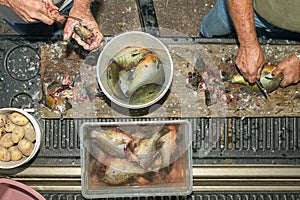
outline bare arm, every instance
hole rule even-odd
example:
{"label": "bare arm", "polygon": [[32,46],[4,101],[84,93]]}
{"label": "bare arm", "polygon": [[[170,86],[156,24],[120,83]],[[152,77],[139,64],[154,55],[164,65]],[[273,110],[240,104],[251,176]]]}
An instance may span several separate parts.
{"label": "bare arm", "polygon": [[240,71],[247,80],[252,83],[259,79],[260,75],[264,62],[264,57],[263,52],[260,46],[257,38],[256,33],[254,22],[254,12],[252,2],[252,0],[227,0],[227,3],[229,10],[230,15],[235,27],[240,45],[236,61],[236,64]]}
{"label": "bare arm", "polygon": [[[49,16],[45,5],[43,1],[39,0],[0,0],[0,4],[4,5],[14,10],[24,21],[28,22],[32,22],[41,21],[45,23],[50,25],[54,23],[54,20]],[[51,0],[51,4],[54,8],[55,6]]]}

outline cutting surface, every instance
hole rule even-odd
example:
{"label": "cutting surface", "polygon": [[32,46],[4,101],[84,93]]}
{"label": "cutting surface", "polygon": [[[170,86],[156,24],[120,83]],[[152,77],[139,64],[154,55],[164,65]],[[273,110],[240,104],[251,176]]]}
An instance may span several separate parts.
{"label": "cutting surface", "polygon": [[[237,92],[241,86],[230,84],[229,87],[233,89],[230,101],[219,98],[215,104],[207,106],[205,102],[205,94],[203,90],[188,87],[187,81],[188,73],[193,72],[198,60],[202,60],[207,70],[211,74],[218,76],[223,69],[234,73],[234,61],[237,51],[237,45],[192,44],[194,45],[167,45],[173,59],[174,71],[174,78],[170,89],[163,99],[156,104],[145,109],[133,110],[120,107],[112,103],[105,98],[98,98],[77,103],[72,104],[72,109],[68,110],[67,114],[64,118],[121,118],[152,117],[257,117],[264,117],[271,116],[275,117],[290,116],[299,116],[300,112],[300,84],[278,89],[270,94],[267,101],[263,96],[258,96],[251,94]],[[41,75],[43,84],[50,84],[51,82],[61,80],[65,73],[79,70],[81,75],[81,81],[88,85],[92,84],[97,85],[96,74],[96,65],[87,64],[84,60],[90,58],[82,58],[80,54],[68,49],[65,45],[57,43],[51,45],[41,46]],[[276,65],[287,55],[292,54],[299,46],[282,45],[280,46],[265,45],[264,50],[266,53],[266,64],[272,65]],[[51,111],[43,106],[41,106],[41,114],[42,118],[60,118],[60,115]],[[95,56],[93,64],[97,63],[97,58]],[[207,78],[207,73],[202,75]]]}

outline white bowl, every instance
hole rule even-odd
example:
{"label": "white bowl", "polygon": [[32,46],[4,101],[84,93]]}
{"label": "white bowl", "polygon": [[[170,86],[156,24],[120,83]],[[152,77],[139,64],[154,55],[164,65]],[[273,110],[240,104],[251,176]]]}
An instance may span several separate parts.
{"label": "white bowl", "polygon": [[[119,35],[110,40],[103,49],[98,59],[97,66],[97,78],[100,86],[105,95],[113,102],[118,105],[127,108],[134,109],[138,109],[148,107],[152,105],[161,99],[165,95],[169,88],[171,84],[173,76],[173,65],[171,57],[169,52],[166,46],[157,38],[147,33],[142,32],[138,31],[133,31],[129,32],[126,32]],[[117,98],[109,88],[107,84],[106,77],[106,69],[112,58],[121,50],[130,46],[136,46],[143,47],[148,49],[158,56],[162,64],[164,70],[165,80],[161,90],[157,97],[150,101],[142,104],[129,104],[129,99],[121,99]]]}
{"label": "white bowl", "polygon": [[36,134],[36,139],[34,143],[34,148],[31,154],[27,157],[22,157],[20,160],[16,161],[7,161],[9,162],[0,161],[0,169],[10,169],[18,167],[28,162],[35,156],[39,149],[40,148],[42,131],[38,121],[30,114],[25,111],[21,109],[15,108],[1,108],[0,110],[0,114],[8,114],[13,112],[17,112],[25,116],[33,126]]}

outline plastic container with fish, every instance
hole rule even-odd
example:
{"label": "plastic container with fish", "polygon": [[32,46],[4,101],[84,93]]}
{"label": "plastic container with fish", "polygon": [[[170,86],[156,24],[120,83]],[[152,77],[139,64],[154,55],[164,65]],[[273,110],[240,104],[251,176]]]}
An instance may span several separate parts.
{"label": "plastic container with fish", "polygon": [[102,91],[112,102],[122,107],[133,109],[138,109],[148,107],[159,101],[166,93],[171,85],[173,77],[173,65],[171,57],[167,48],[159,39],[147,33],[136,31],[131,31],[119,35],[115,37],[106,44],[98,59],[97,66],[97,78]]}
{"label": "plastic container with fish", "polygon": [[118,122],[87,122],[82,124],[80,128],[81,177],[82,193],[85,198],[104,198],[147,196],[189,195],[192,191],[192,164],[191,151],[192,135],[190,123],[186,120],[176,120],[172,121],[160,121],[156,122],[152,121]]}

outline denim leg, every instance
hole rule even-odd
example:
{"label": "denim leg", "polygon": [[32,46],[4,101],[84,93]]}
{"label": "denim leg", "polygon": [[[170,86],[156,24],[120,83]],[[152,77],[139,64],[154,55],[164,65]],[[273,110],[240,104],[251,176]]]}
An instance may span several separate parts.
{"label": "denim leg", "polygon": [[226,35],[235,31],[232,20],[230,19],[230,15],[228,9],[227,10],[226,0],[218,0],[214,6],[203,18],[200,25],[200,33],[205,37],[210,37],[217,36]]}

